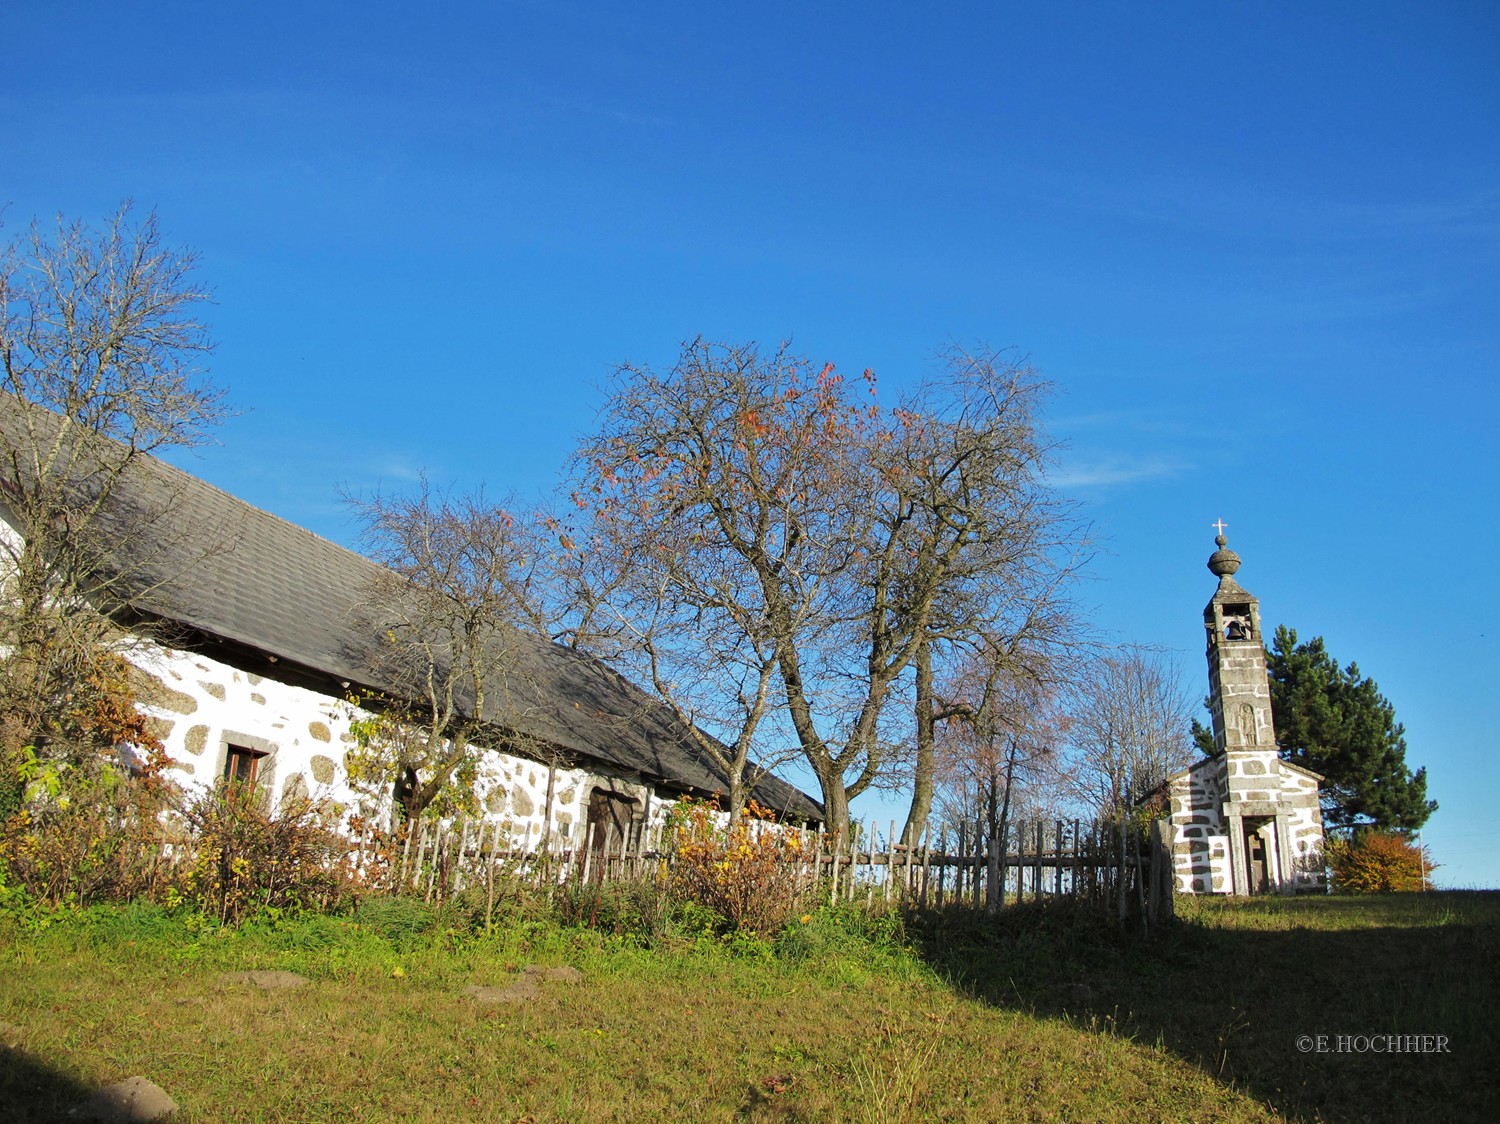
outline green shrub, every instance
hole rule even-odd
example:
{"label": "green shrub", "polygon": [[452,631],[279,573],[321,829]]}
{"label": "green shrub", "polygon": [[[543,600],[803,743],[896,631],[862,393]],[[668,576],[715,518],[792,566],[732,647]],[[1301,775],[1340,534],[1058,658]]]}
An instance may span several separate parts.
{"label": "green shrub", "polygon": [[437,926],[434,910],[420,899],[412,897],[368,897],[359,902],[355,914],[356,921],[363,928],[383,938],[400,951],[411,948]]}
{"label": "green shrub", "polygon": [[225,924],[236,925],[258,910],[339,909],[361,888],[351,867],[348,840],[327,823],[322,809],[308,800],[285,800],[274,814],[268,809],[265,794],[250,785],[233,783],[217,787],[191,800],[184,813],[193,830],[194,857],[183,882],[183,894],[191,904]]}
{"label": "green shrub", "polygon": [[629,936],[651,944],[676,931],[682,904],[676,900],[668,885],[650,879],[639,881],[572,883],[558,888],[554,896],[555,915],[562,924],[587,927],[618,936]]}
{"label": "green shrub", "polygon": [[161,895],[169,885],[173,874],[162,850],[167,835],[162,820],[171,792],[156,776],[129,777],[109,762],[90,758],[76,764],[44,763],[31,756],[18,775],[27,786],[27,799],[0,826],[0,864],[6,868],[6,882],[42,904],[84,906],[107,900],[125,900]]}

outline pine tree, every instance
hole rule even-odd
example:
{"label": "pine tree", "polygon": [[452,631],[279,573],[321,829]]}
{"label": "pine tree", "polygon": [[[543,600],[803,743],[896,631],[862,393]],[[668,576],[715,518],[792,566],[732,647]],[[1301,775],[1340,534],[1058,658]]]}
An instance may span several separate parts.
{"label": "pine tree", "polygon": [[[1299,644],[1296,631],[1278,625],[1267,659],[1274,721],[1281,758],[1321,774],[1325,826],[1339,831],[1362,827],[1407,833],[1420,829],[1438,805],[1427,799],[1425,767],[1413,774],[1405,764],[1404,726],[1395,721],[1393,706],[1352,662],[1343,670],[1326,650],[1322,637]],[[1212,730],[1194,718],[1190,731],[1195,746],[1207,757],[1216,753]]]}
{"label": "pine tree", "polygon": [[1353,662],[1342,669],[1327,651],[1321,637],[1300,644],[1295,631],[1279,625],[1267,654],[1274,721],[1282,759],[1323,774],[1323,812],[1326,825],[1336,830],[1368,825],[1379,830],[1414,831],[1422,826],[1438,805],[1427,799],[1425,767],[1413,773],[1406,766],[1404,728],[1395,718],[1394,707]]}

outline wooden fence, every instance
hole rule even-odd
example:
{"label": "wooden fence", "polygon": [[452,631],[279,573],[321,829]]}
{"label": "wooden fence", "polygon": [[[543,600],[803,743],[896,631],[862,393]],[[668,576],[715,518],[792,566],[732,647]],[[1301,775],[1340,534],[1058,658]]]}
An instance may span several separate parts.
{"label": "wooden fence", "polygon": [[[1123,918],[1138,915],[1146,925],[1171,911],[1171,858],[1161,820],[1144,828],[1097,822],[1053,819],[1011,824],[1004,833],[1004,846],[991,846],[982,830],[928,828],[913,847],[897,842],[894,822],[882,839],[872,822],[857,826],[849,837],[803,831],[795,863],[807,892],[832,902],[892,903],[909,908],[965,907],[992,911],[1006,904],[1052,897],[1074,897],[1110,906]],[[380,846],[374,833],[364,833],[351,855],[356,868],[368,870],[389,891],[438,901],[465,889],[484,887],[492,897],[497,885],[522,881],[547,886],[660,878],[669,875],[673,859],[671,832],[662,826],[621,831],[609,824],[598,834],[590,824],[582,840],[513,836],[500,825],[483,820],[428,823],[395,843],[385,842],[378,872],[369,869]],[[757,831],[795,830],[759,825]]]}

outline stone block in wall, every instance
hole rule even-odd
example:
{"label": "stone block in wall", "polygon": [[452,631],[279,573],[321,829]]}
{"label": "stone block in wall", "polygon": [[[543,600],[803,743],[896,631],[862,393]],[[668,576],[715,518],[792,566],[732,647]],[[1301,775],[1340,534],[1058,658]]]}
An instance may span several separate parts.
{"label": "stone block in wall", "polygon": [[184,736],[184,747],[188,753],[195,755],[201,755],[206,748],[209,729],[207,725],[197,724],[188,729]]}
{"label": "stone block in wall", "polygon": [[504,811],[507,803],[507,794],[503,789],[495,788],[485,797],[485,810],[491,814],[499,814]]}
{"label": "stone block in wall", "polygon": [[311,757],[310,766],[314,781],[321,785],[327,785],[332,783],[334,779],[336,766],[332,759],[324,755],[319,754]]}
{"label": "stone block in wall", "polygon": [[314,721],[309,724],[309,733],[315,739],[321,742],[330,743],[332,739],[331,731],[327,725],[321,721]]}
{"label": "stone block in wall", "polygon": [[199,680],[199,687],[209,695],[220,701],[224,701],[227,696],[226,688],[222,685],[214,682],[203,680]]}
{"label": "stone block in wall", "polygon": [[128,676],[131,689],[137,701],[142,704],[185,715],[194,713],[198,707],[197,700],[188,694],[170,687],[157,676],[130,665]]}
{"label": "stone block in wall", "polygon": [[528,793],[519,785],[513,785],[511,793],[511,797],[513,809],[516,816],[523,818],[531,816],[535,810],[534,802]]}
{"label": "stone block in wall", "polygon": [[146,717],[145,724],[147,732],[164,743],[172,732],[175,725],[174,721],[155,717]]}
{"label": "stone block in wall", "polygon": [[302,774],[298,772],[291,775],[284,781],[281,798],[283,802],[288,801],[302,800],[308,798],[309,794],[305,780]]}

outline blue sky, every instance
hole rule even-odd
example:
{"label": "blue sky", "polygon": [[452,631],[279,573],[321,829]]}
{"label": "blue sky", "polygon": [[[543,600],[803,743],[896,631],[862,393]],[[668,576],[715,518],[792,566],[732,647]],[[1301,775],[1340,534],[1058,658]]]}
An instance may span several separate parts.
{"label": "blue sky", "polygon": [[197,248],[215,294],[216,371],[241,413],[185,467],[254,503],[346,543],[354,538],[337,490],[400,486],[424,468],[437,482],[531,495],[545,489],[598,408],[602,383],[621,361],[669,364],[683,338],[779,341],[852,372],[870,366],[893,392],[950,342],[1017,347],[1057,385],[1049,424],[1067,444],[1057,482],[1082,504],[1105,548],[1082,595],[1115,638],[1177,648],[1198,689],[1212,522],[1221,516],[1268,623],[1286,622],[1377,679],[1407,727],[1409,764],[1426,766],[1439,810],[1425,833],[1447,885],[1500,887],[1499,743],[1491,716],[1500,679],[1494,436],[1500,425],[1500,9],[1490,3],[814,4],[513,3],[410,5],[11,2],[0,16],[8,51],[0,77],[0,199],[9,231],[53,212],[98,219],[128,196],[157,210],[171,239]]}

